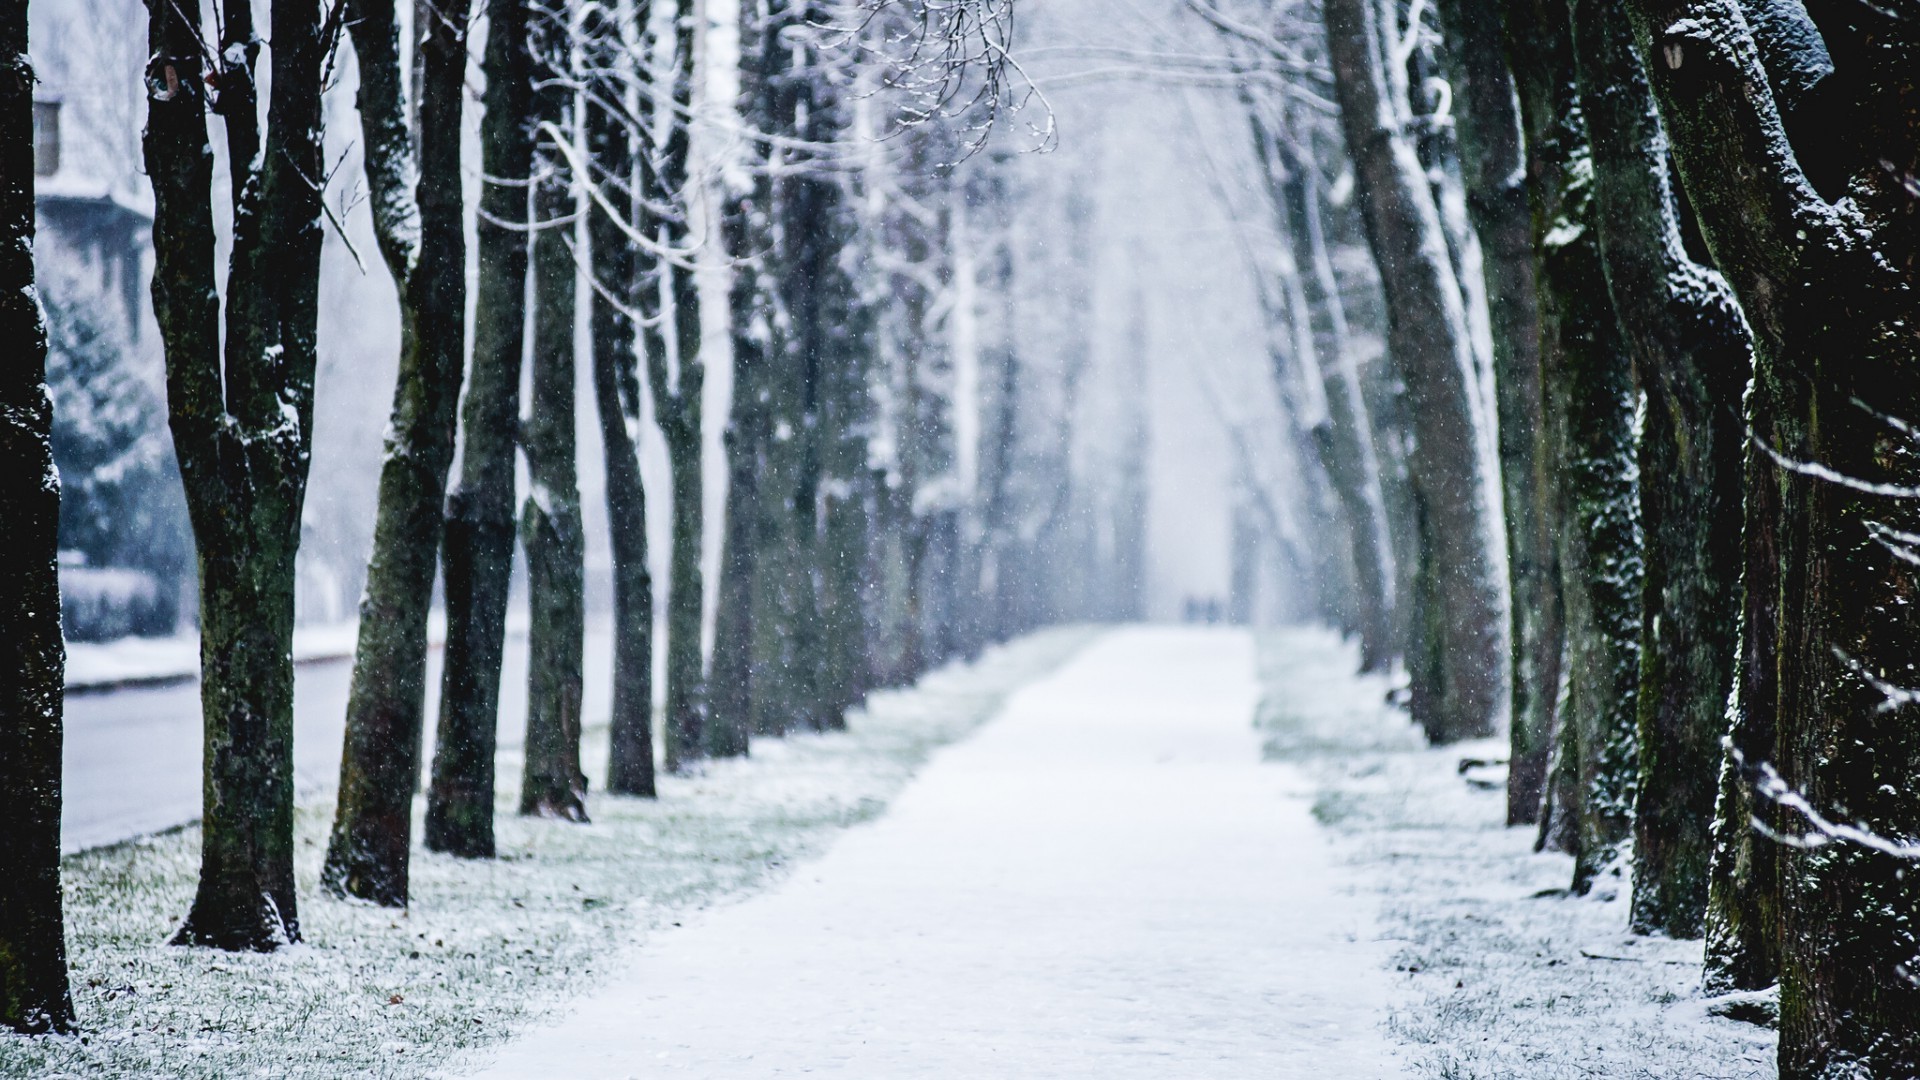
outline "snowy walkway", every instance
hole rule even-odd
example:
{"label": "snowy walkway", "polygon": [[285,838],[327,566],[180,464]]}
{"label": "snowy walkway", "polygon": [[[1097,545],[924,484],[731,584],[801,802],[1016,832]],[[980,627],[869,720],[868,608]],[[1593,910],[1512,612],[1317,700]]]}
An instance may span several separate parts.
{"label": "snowy walkway", "polygon": [[1355,896],[1308,813],[1304,782],[1288,767],[1263,763],[1251,720],[1258,695],[1251,640],[1229,629],[1139,628],[1111,632],[1051,676],[1023,690],[974,739],[940,753],[881,820],[855,830],[777,889],[650,940],[625,961],[626,974],[584,1001],[559,1023],[508,1046],[485,1076],[590,1079],[675,1074],[725,1079],[819,1073],[864,1077],[1292,1078],[1378,1080],[1400,1074],[1380,1023],[1392,993],[1366,904]]}

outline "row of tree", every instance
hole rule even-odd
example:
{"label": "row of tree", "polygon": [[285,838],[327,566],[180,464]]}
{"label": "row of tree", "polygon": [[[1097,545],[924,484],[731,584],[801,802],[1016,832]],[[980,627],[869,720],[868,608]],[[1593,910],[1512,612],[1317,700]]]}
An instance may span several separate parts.
{"label": "row of tree", "polygon": [[[1405,657],[1414,717],[1436,743],[1491,734],[1504,707],[1511,717],[1509,821],[1538,824],[1541,845],[1575,855],[1575,892],[1630,863],[1634,930],[1706,939],[1709,991],[1780,989],[1783,1077],[1920,1075],[1920,957],[1913,841],[1920,832],[1920,639],[1913,594],[1920,539],[1915,373],[1920,371],[1920,10],[1835,0],[1324,0],[1281,6],[1187,0],[1233,55],[1283,250],[1269,262],[1278,319],[1275,360],[1302,443],[1352,541],[1325,604],[1360,636],[1367,666]],[[1354,375],[1348,313],[1375,293],[1384,301],[1387,375],[1365,381]],[[1328,247],[1364,241],[1378,276],[1337,280]],[[1506,624],[1496,554],[1505,542]],[[1354,205],[1327,193],[1351,181]]]}
{"label": "row of tree", "polygon": [[[721,55],[691,0],[486,0],[407,9],[391,0],[273,0],[261,28],[250,0],[222,0],[211,21],[194,5],[150,3],[145,159],[155,198],[153,300],[165,347],[170,421],[198,555],[206,778],[199,887],[175,943],[259,951],[301,939],[294,879],[292,749],[294,566],[311,454],[326,179],[321,107],[341,47],[352,46],[362,170],[375,238],[402,313],[399,358],[351,684],[336,816],[320,879],[330,895],[406,905],[415,794],[426,772],[425,847],[475,859],[494,854],[495,737],[516,539],[524,556],[531,613],[529,707],[520,813],[585,822],[588,781],[581,768],[585,547],[576,447],[576,373],[585,368],[599,419],[613,555],[614,682],[609,792],[655,795],[654,595],[664,593],[664,767],[746,753],[752,738],[839,727],[868,693],[1064,614],[1137,612],[1144,493],[1087,512],[1070,479],[1071,381],[1020,357],[1007,319],[1022,253],[1005,225],[971,216],[969,206],[1003,199],[1018,170],[949,118],[1006,109],[1004,9],[747,0],[737,13],[737,52]],[[0,856],[0,1015],[21,1031],[70,1028],[58,879],[61,644],[54,570],[58,488],[45,453],[50,417],[41,365],[8,371],[5,509],[22,537],[5,568],[9,678],[0,784],[12,816]],[[46,355],[32,283],[32,148],[24,0],[8,0],[0,24],[9,65],[2,112],[7,336]],[[723,447],[727,488],[715,604],[706,609],[701,568],[706,361],[725,356],[733,379]],[[671,549],[663,591],[649,578],[646,521],[639,443],[649,416],[667,445]],[[424,764],[428,619],[440,582],[448,624],[434,755]],[[1063,585],[1044,572],[1048,558],[1101,541],[1126,551],[1118,576]],[[478,203],[467,206],[462,147],[470,53],[483,36]],[[713,63],[738,82],[737,100],[705,101]],[[725,340],[703,334],[702,302],[726,304]],[[228,169],[231,206],[217,206],[216,166]]]}

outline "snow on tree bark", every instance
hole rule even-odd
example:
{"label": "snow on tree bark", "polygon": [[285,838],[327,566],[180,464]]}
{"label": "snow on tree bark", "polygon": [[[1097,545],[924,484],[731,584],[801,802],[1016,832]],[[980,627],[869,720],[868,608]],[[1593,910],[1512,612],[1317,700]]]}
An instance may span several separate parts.
{"label": "snow on tree bark", "polygon": [[1638,706],[1639,781],[1634,813],[1633,928],[1640,932],[1699,938],[1705,914],[1715,787],[1726,721],[1726,692],[1732,685],[1739,601],[1742,462],[1745,443],[1740,404],[1751,372],[1750,349],[1742,318],[1722,277],[1687,257],[1668,177],[1665,138],[1618,0],[1575,0],[1572,7],[1577,78],[1594,161],[1593,219],[1620,331],[1639,372],[1647,403],[1640,439],[1640,493],[1645,565]]}
{"label": "snow on tree bark", "polygon": [[489,0],[481,168],[488,182],[482,184],[476,233],[479,257],[472,364],[462,414],[461,473],[446,509],[443,568],[448,621],[440,709],[424,836],[427,848],[470,858],[492,858],[496,731],[509,579],[515,534],[514,471],[526,317],[528,189],[532,158],[532,60],[528,45],[529,0]]}
{"label": "snow on tree bark", "polygon": [[399,372],[381,472],[373,551],[361,604],[335,820],[321,879],[328,891],[395,907],[407,904],[413,796],[419,783],[425,704],[428,618],[443,529],[442,504],[455,444],[458,399],[465,358],[466,261],[460,167],[461,116],[465,93],[468,5],[457,1],[440,7],[422,24],[415,189],[414,136],[407,123],[400,57],[400,24],[393,0],[353,0],[346,21],[359,62],[363,150],[379,247],[400,294],[402,321]]}
{"label": "snow on tree bark", "polygon": [[0,833],[0,1024],[23,1033],[66,1032],[75,1022],[68,982],[60,872],[62,717],[65,655],[57,567],[60,485],[51,450],[52,407],[46,384],[47,335],[35,282],[33,91],[35,76],[28,55],[28,0],[5,0],[0,3],[0,339],[9,342],[14,356],[0,371],[0,520],[8,522],[8,556],[0,562],[0,608],[7,628],[0,638],[0,731],[0,818],[8,824]]}
{"label": "snow on tree bark", "polygon": [[1325,400],[1324,414],[1309,432],[1337,501],[1349,543],[1362,671],[1384,670],[1392,660],[1390,561],[1387,557],[1384,512],[1378,499],[1378,467],[1374,456],[1371,429],[1350,344],[1344,306],[1328,257],[1321,223],[1318,168],[1292,131],[1272,131],[1255,116],[1255,138],[1291,253],[1281,270],[1295,281],[1304,323],[1295,351],[1306,375],[1319,383]]}
{"label": "snow on tree bark", "polygon": [[1377,12],[1368,0],[1330,0],[1324,6],[1328,46],[1341,113],[1371,242],[1388,299],[1390,349],[1406,383],[1411,426],[1416,440],[1408,461],[1417,507],[1421,564],[1414,617],[1420,651],[1407,659],[1414,684],[1415,717],[1436,742],[1475,737],[1491,733],[1498,713],[1502,671],[1499,592],[1488,550],[1486,512],[1470,381],[1473,365],[1465,313],[1425,174],[1406,137],[1381,56]]}
{"label": "snow on tree bark", "polygon": [[[1762,450],[1778,465],[1775,518],[1755,526],[1771,535],[1781,573],[1766,586],[1777,632],[1758,654],[1772,700],[1742,700],[1772,713],[1774,766],[1785,785],[1822,813],[1838,813],[1879,835],[1910,838],[1920,826],[1920,733],[1909,688],[1920,679],[1920,615],[1915,614],[1912,537],[1920,534],[1920,508],[1907,494],[1920,478],[1909,425],[1920,413],[1919,323],[1920,225],[1913,211],[1920,186],[1920,40],[1883,11],[1817,4],[1810,10],[1835,64],[1824,81],[1830,140],[1817,168],[1839,178],[1846,200],[1830,203],[1800,160],[1809,150],[1791,140],[1747,19],[1732,0],[1632,0],[1627,6],[1685,188],[1709,249],[1739,299],[1754,335],[1756,364],[1752,427],[1772,439]],[[1920,939],[1912,920],[1920,888],[1910,865],[1862,846],[1831,843],[1779,848],[1780,1072],[1784,1079],[1920,1072],[1920,984],[1912,977]]]}
{"label": "snow on tree bark", "polygon": [[1453,94],[1469,214],[1479,237],[1487,289],[1498,456],[1508,563],[1510,664],[1509,669],[1510,757],[1507,817],[1510,825],[1536,823],[1541,806],[1560,670],[1561,629],[1554,536],[1546,509],[1542,471],[1549,467],[1542,405],[1540,328],[1526,158],[1518,97],[1503,49],[1500,8],[1496,0],[1441,0],[1437,8],[1448,46],[1442,53]]}
{"label": "snow on tree bark", "polygon": [[522,507],[521,534],[528,570],[530,618],[527,727],[520,807],[521,814],[585,822],[587,782],[580,764],[584,634],[584,545],[576,465],[575,422],[577,270],[573,252],[580,201],[571,164],[560,147],[574,139],[573,7],[567,0],[545,0],[530,12],[529,37],[535,87],[531,104],[535,133],[530,264],[532,273],[530,395],[522,439],[531,485]]}
{"label": "snow on tree bark", "polygon": [[[205,73],[198,26],[173,5],[151,5],[146,164],[155,195],[153,294],[166,357],[170,419],[198,550],[205,758],[202,864],[196,897],[175,943],[265,951],[300,938],[293,872],[292,660],[294,568],[311,446],[321,211],[323,62],[332,42],[318,8],[277,3],[271,11],[271,87],[264,144],[255,107],[257,38],[249,3],[237,0],[225,5],[220,70]],[[235,202],[232,253],[225,289],[225,341],[215,272],[210,150],[206,121],[208,105],[225,120]]]}

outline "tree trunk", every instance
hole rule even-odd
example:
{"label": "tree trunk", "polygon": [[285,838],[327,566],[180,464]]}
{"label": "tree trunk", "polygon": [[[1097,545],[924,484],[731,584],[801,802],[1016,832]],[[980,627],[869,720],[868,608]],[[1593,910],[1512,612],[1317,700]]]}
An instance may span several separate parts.
{"label": "tree trunk", "polygon": [[1544,357],[1545,406],[1558,439],[1556,462],[1562,488],[1560,550],[1566,641],[1567,695],[1557,720],[1571,732],[1575,759],[1566,775],[1578,784],[1574,889],[1584,894],[1600,871],[1609,867],[1630,833],[1638,766],[1635,734],[1639,657],[1641,570],[1634,430],[1635,392],[1632,370],[1608,295],[1595,232],[1584,140],[1572,127],[1579,119],[1575,112],[1563,137],[1576,156],[1568,161],[1553,227],[1545,236],[1540,278],[1544,324],[1559,341]]}
{"label": "tree trunk", "polygon": [[1549,460],[1543,441],[1540,328],[1524,146],[1516,88],[1501,46],[1499,14],[1496,0],[1441,0],[1437,8],[1449,46],[1442,54],[1449,67],[1469,213],[1481,244],[1492,343],[1491,359],[1508,561],[1510,663],[1509,667],[1510,743],[1507,819],[1510,825],[1536,823],[1544,785],[1560,666],[1560,629],[1553,533],[1543,503],[1541,471]]}
{"label": "tree trunk", "polygon": [[[740,190],[730,193],[721,213],[721,234],[733,267],[728,298],[733,381],[724,441],[728,478],[713,651],[707,683],[706,752],[714,758],[747,754],[757,699],[769,687],[756,673],[756,596],[765,571],[757,542],[761,521],[761,475],[769,434],[762,393],[770,329],[761,269],[767,242],[767,209],[771,187],[764,170],[765,154],[756,146],[749,146],[747,163],[757,170]],[[762,72],[767,55],[760,25],[760,0],[742,0],[738,13],[740,88],[738,108],[749,126],[761,126],[769,114],[767,84]]]}
{"label": "tree trunk", "polygon": [[558,145],[571,136],[573,62],[568,3],[555,0],[531,12],[530,36],[536,86],[532,103],[536,130],[531,263],[533,282],[530,402],[522,440],[532,487],[522,507],[521,535],[527,560],[530,604],[528,710],[520,813],[584,822],[587,782],[580,766],[582,670],[584,635],[584,550],[575,454],[576,312],[575,216],[579,209],[573,174]]}
{"label": "tree trunk", "polygon": [[1752,367],[1743,319],[1723,278],[1689,259],[1681,243],[1678,211],[1668,184],[1665,139],[1619,0],[1574,0],[1574,55],[1594,160],[1594,222],[1620,330],[1641,375],[1647,401],[1640,451],[1641,512],[1646,564],[1638,702],[1639,788],[1634,814],[1634,888],[1631,923],[1637,932],[1700,937],[1705,913],[1715,788],[1737,640],[1743,432],[1740,404]]}
{"label": "tree trunk", "polygon": [[[1815,7],[1835,62],[1827,136],[1816,168],[1839,172],[1846,203],[1831,205],[1799,162],[1806,149],[1791,142],[1745,17],[1731,0],[1632,0],[1628,8],[1685,188],[1713,256],[1740,301],[1755,339],[1756,379],[1751,427],[1772,436],[1766,451],[1782,463],[1775,520],[1749,529],[1770,529],[1780,575],[1770,586],[1775,617],[1771,642],[1757,644],[1772,699],[1778,781],[1816,811],[1883,837],[1910,840],[1920,828],[1920,729],[1910,688],[1920,659],[1920,615],[1914,611],[1914,536],[1920,535],[1920,509],[1907,494],[1920,480],[1908,425],[1920,412],[1920,351],[1911,329],[1920,323],[1920,238],[1911,190],[1920,183],[1920,62],[1913,34],[1878,12]],[[1920,1074],[1920,986],[1910,971],[1920,940],[1912,918],[1920,893],[1912,862],[1840,840],[1780,849],[1780,1075],[1787,1080],[1844,1075],[1900,1076]],[[1782,813],[1787,832],[1815,828],[1806,815]],[[1766,763],[1747,759],[1750,780]]]}
{"label": "tree trunk", "polygon": [[166,353],[170,419],[198,549],[205,760],[202,861],[198,892],[175,943],[264,951],[300,939],[293,878],[292,637],[294,568],[310,450],[320,249],[321,114],[322,68],[328,46],[318,10],[285,3],[271,10],[272,74],[264,144],[254,108],[258,43],[248,3],[234,0],[225,11],[218,83],[234,174],[235,228],[227,282],[223,349],[220,290],[216,287],[210,162],[199,27],[171,6],[150,8],[149,117],[144,150],[156,197],[154,299]]}
{"label": "tree trunk", "polygon": [[1372,433],[1349,340],[1345,312],[1326,248],[1320,217],[1317,165],[1293,141],[1293,131],[1272,132],[1256,120],[1256,137],[1263,161],[1269,163],[1269,180],[1292,252],[1282,271],[1295,280],[1303,322],[1295,350],[1306,376],[1318,382],[1325,413],[1310,433],[1339,506],[1350,553],[1362,671],[1385,670],[1391,663],[1393,648],[1384,511],[1378,499],[1378,468],[1373,449]]}
{"label": "tree trunk", "polygon": [[[1764,449],[1783,445],[1773,419],[1791,396],[1764,368],[1755,369],[1745,416],[1751,432],[1744,452],[1744,514],[1739,657],[1731,696],[1729,746],[1720,768],[1708,893],[1704,985],[1709,993],[1764,989],[1780,981],[1780,846],[1752,826],[1760,820],[1777,832],[1782,826],[1780,811],[1753,790],[1746,765],[1775,759],[1778,694],[1777,648],[1784,569],[1781,563],[1782,494],[1792,477]],[[1824,45],[1798,0],[1767,0],[1744,6],[1785,128],[1804,130],[1806,107],[1834,69]]]}
{"label": "tree trunk", "polygon": [[59,859],[64,659],[57,563],[60,485],[51,450],[52,410],[46,386],[47,336],[36,291],[33,256],[35,151],[32,127],[34,73],[28,55],[27,0],[6,0],[0,4],[0,339],[12,343],[14,359],[0,369],[0,480],[0,519],[8,522],[9,554],[0,564],[0,608],[8,625],[0,646],[0,736],[0,819],[8,823],[0,833],[0,1023],[25,1034],[70,1031],[74,1016],[67,975]]}
{"label": "tree trunk", "polygon": [[347,19],[361,70],[359,97],[366,170],[379,245],[401,296],[402,328],[399,373],[381,473],[373,552],[361,605],[335,821],[322,874],[322,885],[337,896],[353,896],[393,907],[407,904],[413,797],[421,775],[428,617],[442,533],[442,503],[454,449],[459,388],[465,360],[465,246],[460,168],[461,115],[465,92],[467,6],[454,2],[426,21],[421,44],[418,192],[406,190],[413,177],[413,146],[401,84],[399,25],[393,0],[355,0]]}
{"label": "tree trunk", "polygon": [[[584,32],[589,85],[585,103],[587,150],[602,197],[590,203],[588,223],[591,271],[597,284],[591,305],[592,377],[605,458],[607,505],[613,566],[614,660],[608,791],[651,798],[656,795],[652,722],[652,664],[653,602],[646,529],[646,504],[635,435],[642,409],[635,346],[637,329],[629,313],[637,302],[638,246],[627,230],[641,227],[632,131],[620,108],[625,89],[615,72],[629,58],[618,21],[611,10],[595,7],[588,12]],[[608,212],[609,205],[622,211],[618,217]]]}
{"label": "tree trunk", "polygon": [[[702,624],[704,593],[700,562],[703,528],[701,396],[704,382],[699,299],[690,254],[645,257],[641,311],[651,316],[669,303],[669,319],[650,318],[646,333],[646,362],[656,421],[667,444],[672,492],[666,662],[665,766],[675,772],[704,756]],[[672,110],[665,139],[652,158],[653,206],[648,232],[668,253],[685,251],[690,235],[688,176],[689,124],[682,119],[690,107],[697,62],[693,0],[676,0],[672,57]]]}
{"label": "tree trunk", "polygon": [[1460,291],[1449,264],[1441,224],[1419,163],[1404,136],[1378,51],[1379,32],[1369,0],[1331,0],[1325,6],[1328,45],[1348,146],[1354,158],[1369,238],[1388,298],[1390,347],[1406,382],[1415,446],[1408,462],[1420,511],[1428,605],[1418,615],[1430,661],[1408,658],[1415,685],[1415,716],[1436,743],[1490,734],[1498,717],[1501,675],[1500,597],[1487,549],[1486,507],[1471,397],[1472,360]]}
{"label": "tree trunk", "polygon": [[481,134],[483,182],[477,228],[479,261],[473,355],[462,418],[461,473],[446,510],[443,574],[448,622],[440,708],[424,835],[427,848],[469,858],[490,858],[494,855],[495,747],[506,611],[515,531],[514,472],[526,314],[528,190],[534,144],[528,120],[532,106],[528,0],[488,0],[485,111]]}

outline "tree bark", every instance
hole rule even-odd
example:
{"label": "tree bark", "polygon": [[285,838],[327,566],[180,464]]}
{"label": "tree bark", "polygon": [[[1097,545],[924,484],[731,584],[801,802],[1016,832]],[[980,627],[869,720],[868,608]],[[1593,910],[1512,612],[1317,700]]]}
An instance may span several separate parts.
{"label": "tree bark", "polygon": [[[728,474],[713,652],[707,681],[706,751],[718,758],[747,754],[757,698],[768,688],[755,663],[756,602],[765,571],[756,542],[762,519],[761,477],[769,434],[763,384],[770,330],[761,266],[767,247],[767,210],[771,188],[764,149],[756,144],[744,151],[751,174],[740,189],[729,193],[721,214],[721,235],[733,267],[728,296],[729,334],[733,376],[727,424],[723,438]],[[742,0],[738,12],[740,90],[736,106],[748,126],[763,127],[769,114],[766,43],[762,35],[760,0]]]}
{"label": "tree bark", "polygon": [[1509,671],[1510,753],[1507,818],[1510,826],[1537,822],[1544,785],[1560,666],[1560,628],[1553,532],[1543,506],[1543,470],[1550,459],[1543,441],[1540,326],[1524,144],[1517,91],[1503,51],[1497,0],[1443,0],[1436,6],[1449,46],[1446,50],[1466,191],[1466,207],[1480,241],[1491,329],[1491,361],[1508,561],[1510,662]]}
{"label": "tree bark", "polygon": [[[1628,8],[1685,188],[1714,259],[1733,287],[1755,337],[1754,430],[1770,433],[1780,484],[1772,537],[1780,573],[1772,587],[1776,635],[1759,646],[1773,695],[1774,765],[1781,783],[1822,813],[1889,838],[1910,839],[1920,828],[1920,729],[1910,693],[1920,661],[1920,616],[1914,612],[1913,537],[1920,534],[1920,506],[1896,494],[1920,482],[1908,422],[1920,414],[1917,276],[1920,252],[1911,193],[1920,176],[1919,62],[1914,34],[1877,12],[1813,8],[1835,62],[1838,158],[1819,165],[1843,171],[1845,203],[1828,203],[1800,164],[1746,19],[1731,0],[1632,0]],[[1899,1076],[1920,1073],[1920,988],[1910,969],[1920,943],[1911,915],[1920,900],[1913,864],[1845,841],[1780,849],[1780,1074],[1786,1080],[1843,1075]],[[1801,815],[1782,815],[1790,832],[1811,826]]]}
{"label": "tree bark", "polygon": [[527,562],[530,606],[528,707],[520,814],[585,822],[587,782],[580,765],[584,630],[584,549],[575,453],[576,307],[575,219],[581,206],[573,171],[559,146],[573,138],[574,61],[570,3],[548,0],[531,11],[529,33],[534,69],[533,119],[536,126],[533,182],[531,394],[522,442],[531,486],[522,508],[521,533]]}
{"label": "tree bark", "polygon": [[1394,650],[1391,626],[1390,561],[1387,557],[1384,512],[1378,496],[1378,465],[1374,455],[1372,433],[1350,344],[1344,306],[1327,252],[1320,217],[1317,165],[1294,141],[1293,131],[1272,132],[1256,117],[1255,136],[1292,253],[1281,265],[1297,290],[1303,323],[1294,350],[1307,377],[1318,382],[1325,412],[1310,432],[1339,507],[1350,550],[1362,671],[1382,671],[1390,665]]}
{"label": "tree bark", "polygon": [[[641,228],[633,130],[622,110],[626,92],[617,71],[630,57],[614,11],[593,7],[583,28],[587,89],[585,104],[587,150],[593,175],[588,182],[601,185],[601,198],[591,201],[587,227],[595,289],[591,307],[592,378],[605,458],[607,504],[613,565],[614,661],[608,791],[649,798],[656,795],[652,718],[653,601],[646,528],[646,502],[636,440],[641,408],[635,323],[629,314],[638,302],[639,247],[628,230]],[[647,92],[645,67],[636,73]],[[644,10],[634,16],[644,23]]]}
{"label": "tree bark", "polygon": [[[399,372],[380,479],[373,552],[361,605],[335,819],[321,880],[331,893],[398,907],[407,904],[413,797],[420,780],[427,651],[427,624],[442,534],[442,503],[455,445],[457,406],[465,356],[465,245],[460,168],[461,113],[465,94],[467,5],[456,2],[436,10],[423,26],[418,133],[408,131],[400,58],[399,23],[393,0],[354,0],[347,21],[359,62],[363,151],[379,246],[401,297],[402,327]],[[414,192],[414,144],[419,146],[418,188]]]}
{"label": "tree bark", "polygon": [[156,199],[154,299],[166,354],[170,419],[198,549],[205,760],[201,874],[196,896],[175,943],[264,951],[300,939],[293,875],[292,661],[294,566],[310,451],[320,249],[321,93],[327,41],[318,9],[288,3],[273,6],[269,34],[275,44],[264,141],[254,106],[258,44],[249,3],[235,0],[226,6],[216,109],[224,117],[234,182],[234,236],[225,293],[225,342],[215,273],[210,161],[199,28],[171,6],[150,7],[149,118],[144,152]]}
{"label": "tree bark", "polygon": [[1573,32],[1577,74],[1594,160],[1594,222],[1619,326],[1648,399],[1640,441],[1641,515],[1646,555],[1638,700],[1639,788],[1634,811],[1634,885],[1631,922],[1636,932],[1700,937],[1705,914],[1715,787],[1737,643],[1743,432],[1740,403],[1751,372],[1750,348],[1740,312],[1722,277],[1687,257],[1668,177],[1665,138],[1619,0],[1573,0]]}
{"label": "tree bark", "polygon": [[[1704,985],[1709,993],[1765,989],[1780,978],[1780,847],[1753,827],[1758,820],[1777,832],[1783,827],[1778,809],[1755,793],[1745,764],[1775,759],[1778,696],[1776,644],[1780,636],[1782,494],[1791,478],[1764,449],[1782,445],[1773,418],[1790,396],[1765,367],[1757,367],[1745,415],[1751,432],[1744,451],[1745,500],[1739,658],[1731,696],[1729,745],[1720,770],[1708,892]],[[1785,129],[1803,129],[1833,68],[1825,46],[1798,0],[1766,0],[1744,7]]]}
{"label": "tree bark", "polygon": [[[1636,396],[1632,370],[1609,297],[1596,235],[1587,150],[1575,110],[1561,136],[1572,149],[1551,227],[1544,238],[1540,278],[1544,322],[1558,341],[1546,354],[1543,373],[1550,428],[1558,437],[1556,460],[1562,490],[1560,556],[1566,639],[1566,695],[1557,720],[1569,730],[1574,758],[1566,775],[1578,785],[1574,891],[1585,893],[1598,873],[1613,866],[1621,846],[1631,833],[1637,773],[1636,727],[1642,566],[1640,554],[1634,427]],[[1568,27],[1562,18],[1556,32],[1565,37]]]}
{"label": "tree bark", "polygon": [[1390,348],[1406,382],[1415,445],[1409,463],[1420,514],[1425,606],[1417,610],[1427,658],[1408,657],[1415,682],[1415,718],[1436,743],[1481,736],[1494,730],[1501,684],[1500,598],[1487,548],[1486,507],[1471,397],[1472,359],[1460,289],[1454,279],[1438,215],[1421,166],[1407,142],[1378,50],[1380,35],[1370,0],[1332,0],[1325,4],[1326,30],[1342,122],[1355,164],[1368,235],[1388,298]]}
{"label": "tree bark", "polygon": [[0,519],[8,522],[9,552],[0,563],[0,606],[7,627],[0,637],[0,773],[0,870],[0,1024],[22,1033],[64,1032],[73,1028],[74,1014],[68,985],[59,858],[64,660],[57,562],[60,482],[51,451],[52,408],[45,381],[48,344],[36,287],[33,252],[35,152],[32,124],[34,74],[28,54],[28,0],[0,1],[0,339],[12,343],[14,358],[0,369],[0,476]]}
{"label": "tree bark", "polygon": [[[656,422],[667,444],[672,499],[667,610],[665,764],[668,771],[679,771],[704,756],[702,622],[704,594],[700,562],[703,528],[701,399],[705,373],[701,357],[700,306],[690,254],[643,255],[641,311],[648,317],[645,339],[647,371]],[[653,180],[648,232],[666,253],[686,252],[690,232],[688,180],[689,124],[683,119],[690,107],[697,62],[693,0],[676,0],[672,54],[671,111],[663,143],[653,150],[647,176]],[[663,304],[670,305],[670,318],[658,319]]]}
{"label": "tree bark", "polygon": [[515,531],[514,470],[526,318],[528,189],[532,160],[532,57],[528,46],[529,0],[489,0],[484,118],[481,131],[483,181],[477,226],[479,260],[473,357],[462,415],[461,473],[446,510],[443,568],[448,624],[439,717],[424,836],[427,848],[472,859],[494,855],[495,744],[506,612]]}

